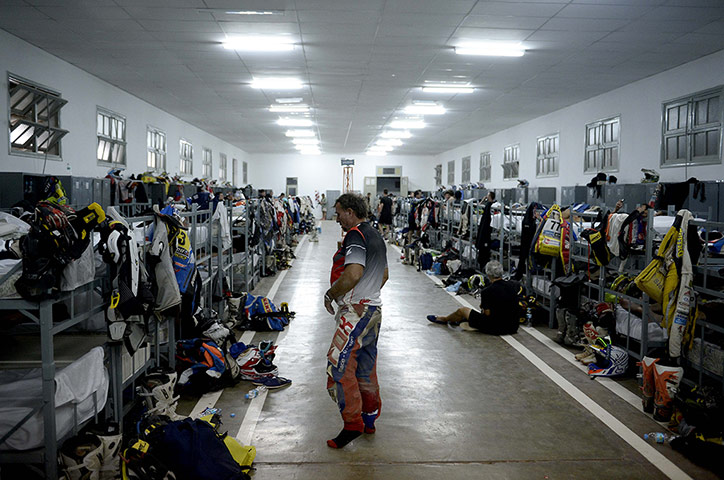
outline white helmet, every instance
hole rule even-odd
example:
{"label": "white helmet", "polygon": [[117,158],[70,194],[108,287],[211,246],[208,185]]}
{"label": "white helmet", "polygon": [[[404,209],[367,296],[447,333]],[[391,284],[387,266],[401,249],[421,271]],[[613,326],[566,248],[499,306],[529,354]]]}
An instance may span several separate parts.
{"label": "white helmet", "polygon": [[603,376],[607,377],[620,375],[626,372],[628,365],[628,353],[623,349],[614,345],[609,345],[602,349],[594,346],[596,357],[596,362],[589,365],[588,375],[593,376]]}

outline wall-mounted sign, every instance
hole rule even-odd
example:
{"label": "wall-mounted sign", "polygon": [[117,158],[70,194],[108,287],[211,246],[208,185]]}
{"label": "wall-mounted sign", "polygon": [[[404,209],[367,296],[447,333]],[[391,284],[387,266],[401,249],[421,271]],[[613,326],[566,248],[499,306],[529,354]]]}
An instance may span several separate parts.
{"label": "wall-mounted sign", "polygon": [[341,158],[341,165],[344,166],[354,166],[354,159],[350,158]]}

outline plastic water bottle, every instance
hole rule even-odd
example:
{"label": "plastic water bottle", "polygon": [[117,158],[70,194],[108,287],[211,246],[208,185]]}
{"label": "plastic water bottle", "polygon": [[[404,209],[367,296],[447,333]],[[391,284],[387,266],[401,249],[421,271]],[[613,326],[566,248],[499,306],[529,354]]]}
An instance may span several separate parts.
{"label": "plastic water bottle", "polygon": [[246,394],[245,395],[245,399],[249,400],[250,399],[256,398],[258,396],[267,389],[267,387],[263,385],[261,385],[251,390]]}
{"label": "plastic water bottle", "polygon": [[526,326],[530,327],[531,325],[532,327],[532,309],[529,305],[526,309]]}
{"label": "plastic water bottle", "polygon": [[671,433],[665,432],[651,432],[643,435],[643,438],[651,443],[661,444],[668,443],[672,440],[678,436]]}

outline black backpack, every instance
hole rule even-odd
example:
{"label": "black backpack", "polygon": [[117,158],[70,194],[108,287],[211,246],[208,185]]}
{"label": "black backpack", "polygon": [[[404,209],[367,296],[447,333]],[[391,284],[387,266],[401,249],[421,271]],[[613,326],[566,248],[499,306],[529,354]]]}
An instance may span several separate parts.
{"label": "black backpack", "polygon": [[148,441],[151,445],[153,455],[174,472],[178,480],[250,480],[249,476],[234,459],[224,443],[222,438],[212,425],[202,420],[187,418],[183,420],[171,422],[161,428],[156,429],[148,435]]}

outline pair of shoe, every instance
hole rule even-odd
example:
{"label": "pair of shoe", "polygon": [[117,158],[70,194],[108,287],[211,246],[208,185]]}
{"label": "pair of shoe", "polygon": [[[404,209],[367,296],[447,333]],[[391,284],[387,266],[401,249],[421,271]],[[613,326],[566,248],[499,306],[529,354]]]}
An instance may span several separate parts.
{"label": "pair of shoe", "polygon": [[262,377],[251,381],[254,386],[264,386],[268,389],[275,389],[285,387],[291,385],[292,381],[286,378],[277,376],[272,376],[268,377]]}
{"label": "pair of shoe", "polygon": [[430,315],[426,316],[427,320],[433,323],[444,325],[453,326],[458,326],[461,324],[458,322],[448,322],[440,320],[434,315]]}

